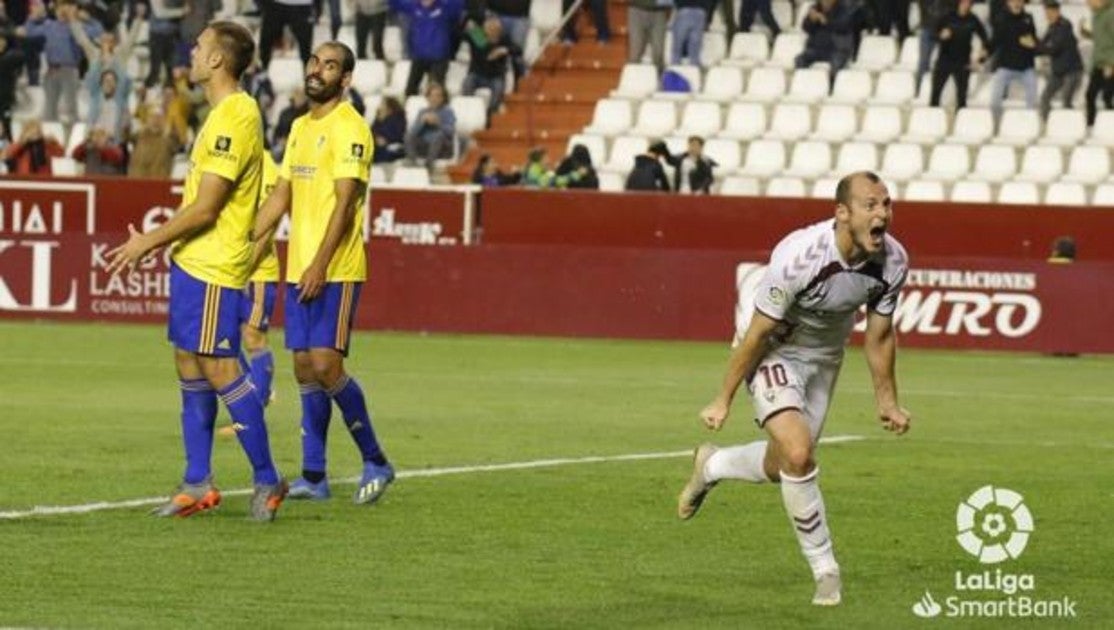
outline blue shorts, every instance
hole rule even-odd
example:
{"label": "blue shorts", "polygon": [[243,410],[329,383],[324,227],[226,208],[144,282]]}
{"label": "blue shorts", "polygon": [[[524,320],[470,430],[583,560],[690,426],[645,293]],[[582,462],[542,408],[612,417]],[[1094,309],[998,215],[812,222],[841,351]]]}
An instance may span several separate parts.
{"label": "blue shorts", "polygon": [[193,277],[176,265],[171,264],[168,330],[168,338],[176,348],[196,354],[224,357],[234,357],[239,355],[241,342],[240,325],[240,313],[243,291],[208,283]]}
{"label": "blue shorts", "polygon": [[264,332],[268,330],[270,321],[273,314],[277,296],[278,282],[251,281],[244,290],[240,310],[240,317],[242,323]]}
{"label": "blue shorts", "polygon": [[329,282],[317,298],[308,302],[298,302],[299,292],[295,283],[287,283],[285,293],[285,348],[295,351],[304,351],[313,348],[332,348],[347,356],[351,328],[362,285],[358,282]]}

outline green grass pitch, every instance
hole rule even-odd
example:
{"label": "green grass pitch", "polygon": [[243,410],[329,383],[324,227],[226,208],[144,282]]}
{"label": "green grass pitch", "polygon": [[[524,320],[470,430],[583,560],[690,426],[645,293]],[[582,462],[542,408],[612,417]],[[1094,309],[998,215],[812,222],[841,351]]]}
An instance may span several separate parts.
{"label": "green grass pitch", "polygon": [[[720,484],[694,521],[675,519],[675,495],[691,470],[686,456],[402,479],[371,509],[350,504],[351,485],[336,485],[330,503],[286,503],[273,525],[246,521],[247,496],[228,496],[218,513],[184,520],[154,520],[143,507],[0,520],[0,626],[107,628],[235,627],[472,628],[792,628],[1017,627],[1018,620],[917,619],[910,608],[928,590],[939,601],[955,591],[955,572],[984,570],[956,544],[955,506],[981,485],[995,484],[1019,491],[1035,518],[1035,530],[1022,557],[992,568],[1035,575],[1034,598],[1070,597],[1078,602],[1075,622],[1039,621],[1024,626],[1110,627],[1114,622],[1110,567],[1114,554],[1114,390],[1114,358],[902,350],[898,362],[904,403],[916,416],[911,434],[897,439],[878,428],[862,351],[850,349],[825,434],[863,436],[865,440],[820,446],[821,479],[844,579],[844,605],[830,610],[809,606],[812,584],[774,485]],[[723,344],[580,340],[359,333],[348,366],[368,391],[381,439],[399,470],[680,451],[706,440],[735,444],[760,438],[743,399],[722,434],[710,436],[698,425],[697,412],[715,391],[727,353]],[[182,469],[177,396],[170,350],[161,327],[3,322],[0,336],[0,512],[156,497],[171,491]],[[277,353],[277,400],[267,412],[273,448],[282,471],[295,476],[299,468],[298,403],[287,354]],[[234,440],[218,438],[213,459],[218,483],[225,490],[247,487],[250,471]],[[335,413],[328,454],[334,479],[358,474],[358,456]]]}

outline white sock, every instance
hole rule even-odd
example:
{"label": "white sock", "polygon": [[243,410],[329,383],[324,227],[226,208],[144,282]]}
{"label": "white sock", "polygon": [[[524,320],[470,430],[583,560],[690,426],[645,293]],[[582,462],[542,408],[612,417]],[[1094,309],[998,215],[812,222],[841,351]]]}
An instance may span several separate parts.
{"label": "white sock", "polygon": [[770,481],[764,470],[764,464],[767,442],[761,441],[739,446],[724,447],[718,450],[709,458],[705,465],[704,472],[705,481],[710,483],[725,479],[735,479],[755,483],[762,483]]}
{"label": "white sock", "polygon": [[817,468],[803,477],[796,477],[781,471],[781,485],[784,505],[793,525],[803,554],[811,567],[815,579],[826,573],[838,573],[839,567],[835,559],[823,501],[817,481],[819,469]]}

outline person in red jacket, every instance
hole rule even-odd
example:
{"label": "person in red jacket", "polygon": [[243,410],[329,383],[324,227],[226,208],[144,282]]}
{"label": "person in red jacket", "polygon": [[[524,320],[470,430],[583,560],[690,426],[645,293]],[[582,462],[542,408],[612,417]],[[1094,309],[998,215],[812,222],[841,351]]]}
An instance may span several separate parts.
{"label": "person in red jacket", "polygon": [[8,164],[9,172],[16,175],[44,174],[48,175],[52,173],[51,158],[64,156],[65,152],[64,146],[56,139],[52,137],[44,137],[40,120],[32,119],[25,123],[19,140],[9,145],[4,153],[3,158]]}
{"label": "person in red jacket", "polygon": [[126,155],[121,145],[111,141],[108,131],[100,126],[93,129],[86,141],[80,144],[73,149],[71,156],[74,160],[85,163],[85,175],[123,175],[126,170]]}

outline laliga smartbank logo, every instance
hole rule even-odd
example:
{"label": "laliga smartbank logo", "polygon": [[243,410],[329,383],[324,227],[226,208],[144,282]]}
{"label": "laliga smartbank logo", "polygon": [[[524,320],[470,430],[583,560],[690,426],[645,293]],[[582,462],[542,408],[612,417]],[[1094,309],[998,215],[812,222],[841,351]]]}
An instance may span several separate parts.
{"label": "laliga smartbank logo", "polygon": [[1033,517],[1020,494],[1009,489],[987,485],[975,491],[956,508],[957,542],[963,550],[978,560],[984,569],[975,572],[955,571],[953,586],[955,593],[938,601],[928,589],[912,607],[912,613],[921,618],[949,617],[1032,618],[1076,618],[1075,601],[1066,596],[1055,599],[1035,597],[1036,579],[1033,574],[1008,572],[996,567],[992,572],[989,567],[1017,559],[1026,549],[1034,529]]}

